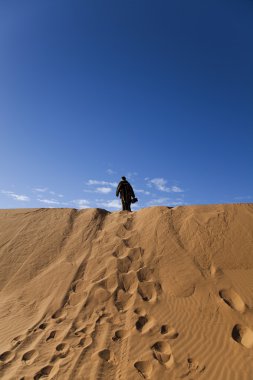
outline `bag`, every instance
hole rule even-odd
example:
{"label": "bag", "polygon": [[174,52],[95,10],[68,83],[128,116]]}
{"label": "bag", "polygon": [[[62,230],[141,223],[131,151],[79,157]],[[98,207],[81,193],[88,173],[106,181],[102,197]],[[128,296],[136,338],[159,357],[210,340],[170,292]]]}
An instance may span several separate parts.
{"label": "bag", "polygon": [[131,203],[135,203],[139,201],[138,200],[136,197],[131,199]]}

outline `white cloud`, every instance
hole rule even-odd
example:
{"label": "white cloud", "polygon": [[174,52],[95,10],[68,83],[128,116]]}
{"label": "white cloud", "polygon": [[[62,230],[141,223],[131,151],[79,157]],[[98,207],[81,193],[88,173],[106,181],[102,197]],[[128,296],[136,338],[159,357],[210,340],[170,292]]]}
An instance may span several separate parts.
{"label": "white cloud", "polygon": [[84,199],[76,199],[78,200],[74,200],[70,203],[72,203],[78,208],[89,208],[90,206],[89,207],[90,202],[88,200]]}
{"label": "white cloud", "polygon": [[62,198],[65,197],[61,194],[57,193],[54,191],[48,191],[50,190],[46,187],[42,188],[33,188],[32,191],[34,192],[43,193],[47,192],[52,195],[55,196]]}
{"label": "white cloud", "polygon": [[64,197],[62,194],[59,194],[53,191],[49,191],[50,194],[53,195],[54,195],[61,198]]}
{"label": "white cloud", "polygon": [[149,206],[153,206],[157,205],[166,204],[169,202],[169,198],[157,198],[153,199],[147,202],[148,207]]}
{"label": "white cloud", "polygon": [[136,188],[135,193],[141,193],[146,195],[150,195],[150,192],[148,191],[146,191],[142,189],[137,189]]}
{"label": "white cloud", "polygon": [[150,183],[151,184],[155,186],[158,190],[163,191],[168,191],[168,188],[166,186],[167,181],[165,179],[161,178],[154,178],[149,181]]}
{"label": "white cloud", "polygon": [[33,188],[33,191],[38,192],[44,192],[48,191],[48,188]]}
{"label": "white cloud", "polygon": [[102,201],[104,200],[99,201],[98,199],[97,206],[97,207],[101,207],[117,209],[121,209],[121,202],[117,199],[113,199],[115,200]]}
{"label": "white cloud", "polygon": [[116,174],[117,172],[111,169],[107,169],[106,173],[107,171],[107,174],[112,175]]}
{"label": "white cloud", "polygon": [[46,204],[60,204],[60,202],[54,199],[42,199],[38,198],[38,202],[39,201]]}
{"label": "white cloud", "polygon": [[2,190],[1,193],[6,195],[11,198],[18,201],[22,201],[26,202],[31,200],[30,199],[28,196],[24,195],[17,194],[11,191],[8,191]]}
{"label": "white cloud", "polygon": [[176,193],[180,192],[184,192],[183,191],[180,187],[176,186],[173,186],[169,189],[171,189],[171,192],[176,192]]}
{"label": "white cloud", "polygon": [[99,185],[103,186],[104,185],[106,186],[117,187],[117,183],[115,182],[102,181],[89,179],[87,183],[87,185]]}
{"label": "white cloud", "polygon": [[179,205],[187,204],[182,202],[183,201],[171,201],[173,202],[169,202],[168,206],[181,206]]}
{"label": "white cloud", "polygon": [[157,189],[161,191],[169,193],[174,192],[178,193],[179,192],[183,192],[183,190],[178,186],[167,187],[167,180],[166,180],[163,178],[156,178],[149,180],[147,178],[148,184],[149,187],[155,186],[154,187]]}
{"label": "white cloud", "polygon": [[148,202],[147,201],[147,206],[156,206],[160,205],[171,206],[178,206],[183,204],[183,200],[173,201],[168,198],[156,198],[154,199],[153,199]]}
{"label": "white cloud", "polygon": [[138,174],[137,172],[128,172],[126,176],[126,177],[130,179],[139,175]]}
{"label": "white cloud", "polygon": [[96,192],[99,193],[107,194],[111,192],[113,190],[109,187],[98,187],[97,189],[96,187]]}
{"label": "white cloud", "polygon": [[251,196],[238,196],[234,197],[235,200],[242,201],[245,200],[243,201],[250,200],[253,198],[252,196]]}

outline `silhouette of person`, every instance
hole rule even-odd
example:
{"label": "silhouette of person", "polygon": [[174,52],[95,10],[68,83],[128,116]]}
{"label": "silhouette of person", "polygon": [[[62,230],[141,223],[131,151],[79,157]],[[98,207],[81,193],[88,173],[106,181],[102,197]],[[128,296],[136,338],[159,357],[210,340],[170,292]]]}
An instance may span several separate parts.
{"label": "silhouette of person", "polygon": [[122,178],[118,185],[116,192],[116,196],[118,197],[120,193],[120,196],[122,204],[122,209],[123,211],[126,210],[131,212],[131,202],[132,198],[135,198],[135,195],[132,187],[130,183],[127,181],[125,176],[122,176]]}

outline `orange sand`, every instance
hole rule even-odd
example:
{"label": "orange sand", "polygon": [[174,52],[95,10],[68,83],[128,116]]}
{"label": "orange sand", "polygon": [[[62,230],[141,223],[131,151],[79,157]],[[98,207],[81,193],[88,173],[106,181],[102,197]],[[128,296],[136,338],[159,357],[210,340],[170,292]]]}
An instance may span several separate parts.
{"label": "orange sand", "polygon": [[69,209],[25,209],[0,211],[0,379],[27,380],[50,379],[115,380],[162,379],[253,380],[253,204],[234,205],[187,206],[170,209],[166,207],[152,207],[131,213],[123,212],[110,213],[99,209],[87,209],[80,211]]}

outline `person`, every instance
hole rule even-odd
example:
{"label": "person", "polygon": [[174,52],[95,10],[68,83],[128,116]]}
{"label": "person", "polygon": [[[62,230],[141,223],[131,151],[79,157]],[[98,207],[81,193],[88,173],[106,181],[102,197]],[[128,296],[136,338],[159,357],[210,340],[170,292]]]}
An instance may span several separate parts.
{"label": "person", "polygon": [[121,199],[122,205],[122,209],[123,211],[126,210],[131,212],[131,202],[132,198],[135,198],[135,195],[132,187],[130,183],[127,181],[125,176],[122,176],[122,178],[118,185],[116,192],[116,195],[118,198],[119,194]]}

